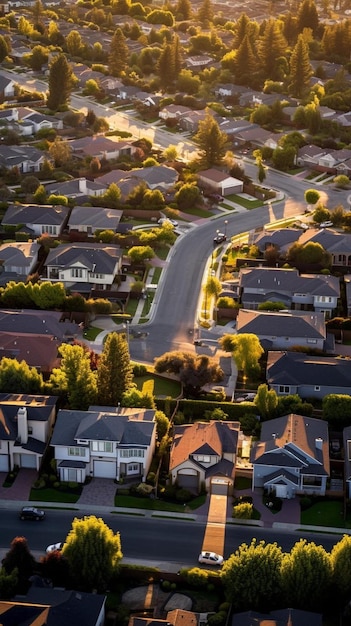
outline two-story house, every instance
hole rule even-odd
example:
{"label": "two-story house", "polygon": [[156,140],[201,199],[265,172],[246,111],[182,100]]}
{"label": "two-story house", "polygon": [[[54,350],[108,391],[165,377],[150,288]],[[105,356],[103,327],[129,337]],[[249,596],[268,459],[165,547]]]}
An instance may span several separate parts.
{"label": "two-story house", "polygon": [[37,242],[12,242],[8,243],[5,243],[0,246],[0,283],[4,284],[10,280],[21,281],[25,281],[33,271],[37,264],[38,260],[38,254],[40,246]]}
{"label": "two-story house", "polygon": [[39,470],[43,456],[46,450],[56,414],[56,405],[59,397],[53,396],[38,396],[23,394],[0,393],[0,471],[5,472],[11,471],[15,465],[21,468],[32,468]]}
{"label": "two-story house", "polygon": [[76,243],[74,244],[63,244],[54,249],[50,250],[45,263],[45,273],[41,280],[47,280],[53,282],[62,282],[67,289],[74,289],[80,292],[90,293],[90,289],[110,289],[116,277],[121,272],[122,256],[122,250],[117,246],[112,244],[108,245],[96,243]]}
{"label": "two-story house", "polygon": [[170,471],[173,483],[177,483],[181,487],[198,494],[202,485],[206,486],[207,490],[212,491],[214,484],[217,495],[222,490],[224,495],[232,492],[234,481],[240,426],[239,422],[210,421],[209,423],[199,422],[175,427],[175,432],[170,454]]}
{"label": "two-story house", "polygon": [[253,445],[251,453],[251,461],[253,466],[252,489],[263,488],[281,498],[291,498],[297,495],[325,495],[328,477],[330,473],[328,424],[322,420],[294,414],[291,414],[263,422],[261,432],[260,441]]}
{"label": "two-story house", "polygon": [[301,274],[295,269],[272,268],[266,267],[244,268],[240,270],[239,276],[240,298],[243,307],[247,309],[257,309],[260,304],[267,301],[282,301],[287,308],[294,310],[309,310],[323,313],[326,318],[332,317],[337,306],[340,293],[340,284],[338,278],[330,275],[314,274],[307,275]]}
{"label": "two-story house", "polygon": [[33,236],[38,237],[44,234],[52,236],[57,236],[61,234],[67,222],[68,216],[70,211],[69,207],[60,205],[55,206],[47,205],[31,205],[13,204],[8,207],[2,220],[2,225],[17,227],[21,226],[21,230],[27,232]]}
{"label": "two-story house", "polygon": [[145,481],[150,467],[155,448],[156,432],[155,410],[142,408],[102,407],[90,407],[88,411],[59,410],[51,441],[61,481],[72,481],[83,483],[87,477],[98,477],[116,479],[131,479]]}

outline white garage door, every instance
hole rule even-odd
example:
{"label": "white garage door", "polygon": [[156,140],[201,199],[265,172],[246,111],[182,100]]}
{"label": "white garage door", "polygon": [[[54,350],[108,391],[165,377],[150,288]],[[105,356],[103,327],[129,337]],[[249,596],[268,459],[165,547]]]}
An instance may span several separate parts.
{"label": "white garage door", "polygon": [[116,476],[116,464],[115,462],[105,461],[95,461],[94,464],[94,477],[111,478],[115,478]]}
{"label": "white garage door", "polygon": [[8,460],[8,456],[6,455],[0,455],[0,471],[4,472],[8,472],[9,468]]}
{"label": "white garage door", "polygon": [[36,469],[36,459],[35,455],[24,454],[20,454],[20,467],[25,468],[32,468]]}

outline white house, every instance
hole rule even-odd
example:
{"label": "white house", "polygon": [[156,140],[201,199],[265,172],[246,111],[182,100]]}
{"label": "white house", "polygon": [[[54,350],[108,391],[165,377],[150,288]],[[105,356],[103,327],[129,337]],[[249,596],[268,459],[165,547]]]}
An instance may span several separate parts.
{"label": "white house", "polygon": [[149,471],[155,448],[156,436],[155,410],[141,408],[103,407],[90,407],[89,411],[59,410],[51,442],[57,464],[60,480],[67,481],[84,482],[87,477],[99,477],[115,479],[132,479],[144,481]]}

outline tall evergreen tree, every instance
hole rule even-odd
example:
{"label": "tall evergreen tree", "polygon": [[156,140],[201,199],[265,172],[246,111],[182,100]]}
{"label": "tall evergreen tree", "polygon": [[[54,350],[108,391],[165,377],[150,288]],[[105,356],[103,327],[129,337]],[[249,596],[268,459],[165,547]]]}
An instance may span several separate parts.
{"label": "tall evergreen tree", "polygon": [[69,100],[73,84],[73,75],[72,70],[64,54],[60,54],[51,61],[49,72],[49,87],[47,101],[47,105],[49,109],[56,111],[61,107],[66,105]]}
{"label": "tall evergreen tree", "polygon": [[128,64],[129,52],[128,47],[126,43],[126,39],[121,29],[117,28],[112,38],[110,48],[108,59],[109,72],[114,76],[121,76],[122,73],[126,68]]}
{"label": "tall evergreen tree", "polygon": [[176,77],[175,70],[174,58],[173,49],[171,44],[165,44],[163,48],[157,64],[157,70],[159,75],[160,81],[160,86],[162,90],[167,90],[173,84]]}
{"label": "tall evergreen tree", "polygon": [[236,22],[235,27],[235,36],[233,48],[237,50],[247,35],[250,39],[251,43],[253,44],[254,40],[258,37],[259,27],[256,21],[251,21],[247,14],[243,13]]}
{"label": "tall evergreen tree", "polygon": [[304,0],[300,5],[297,15],[297,22],[298,32],[301,33],[306,28],[310,28],[313,32],[314,36],[318,30],[319,22],[318,13],[316,5],[314,0]]}
{"label": "tall evergreen tree", "polygon": [[211,167],[222,162],[225,154],[228,141],[228,136],[220,130],[218,123],[217,123],[209,109],[207,111],[205,118],[199,122],[198,131],[194,137],[194,141],[198,144],[201,164],[206,167]]}
{"label": "tall evergreen tree", "polygon": [[273,18],[267,21],[263,36],[259,45],[259,56],[262,67],[264,78],[267,79],[278,80],[280,77],[279,69],[277,65],[277,60],[282,56],[284,56],[287,46],[287,42],[282,32],[279,22]]}
{"label": "tall evergreen tree", "polygon": [[175,78],[177,78],[178,77],[181,70],[182,64],[182,55],[180,42],[179,37],[178,35],[174,35],[172,42],[173,61],[174,67]]}
{"label": "tall evergreen tree", "polygon": [[112,406],[116,406],[121,402],[123,394],[131,388],[133,376],[127,340],[123,334],[115,333],[108,334],[98,365],[97,372],[97,385],[99,402],[103,405]]}
{"label": "tall evergreen tree", "polygon": [[207,26],[212,22],[213,22],[214,15],[214,11],[213,6],[211,0],[203,0],[203,1],[199,8],[198,13],[198,18],[201,24],[205,26]]}
{"label": "tall evergreen tree", "polygon": [[176,16],[177,16],[177,20],[183,20],[185,21],[190,19],[192,14],[192,8],[190,0],[178,0],[175,10]]}
{"label": "tall evergreen tree", "polygon": [[2,62],[6,57],[9,51],[8,45],[7,41],[3,35],[0,35],[0,62]]}
{"label": "tall evergreen tree", "polygon": [[305,41],[303,35],[299,34],[297,42],[290,57],[290,76],[289,93],[298,98],[303,96],[309,88],[310,84],[310,80],[313,73],[309,58],[309,51],[308,46]]}
{"label": "tall evergreen tree", "polygon": [[258,67],[257,57],[255,55],[248,35],[246,35],[239,47],[235,59],[235,82],[240,85],[252,85],[254,77],[257,75]]}

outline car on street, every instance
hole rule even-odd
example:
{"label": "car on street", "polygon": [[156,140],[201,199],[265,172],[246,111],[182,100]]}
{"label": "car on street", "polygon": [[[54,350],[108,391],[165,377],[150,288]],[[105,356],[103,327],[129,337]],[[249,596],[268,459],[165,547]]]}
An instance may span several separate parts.
{"label": "car on street", "polygon": [[333,222],[329,220],[327,221],[323,221],[325,222],[320,223],[320,228],[328,228],[333,226]]}
{"label": "car on street", "polygon": [[161,225],[168,223],[175,227],[179,226],[178,225],[178,223],[176,220],[165,217],[163,217],[158,220],[158,224]]}
{"label": "car on street", "polygon": [[214,244],[219,244],[225,242],[227,238],[225,234],[223,233],[217,233],[217,234],[214,238]]}
{"label": "car on street", "polygon": [[45,512],[42,510],[35,507],[23,507],[20,512],[20,519],[23,520],[31,520],[40,521],[44,520],[45,516]]}
{"label": "car on street", "polygon": [[219,566],[222,565],[223,561],[223,556],[217,554],[217,553],[205,551],[202,551],[200,554],[198,559],[199,563],[210,565],[215,565]]}
{"label": "car on street", "polygon": [[49,554],[55,551],[61,551],[63,547],[64,543],[65,542],[59,542],[49,545],[46,549],[46,553]]}

